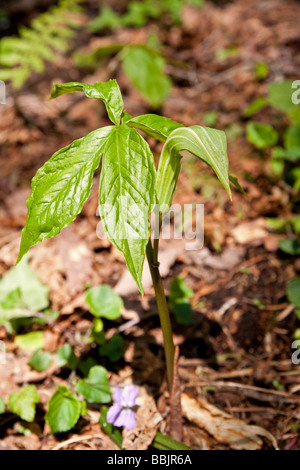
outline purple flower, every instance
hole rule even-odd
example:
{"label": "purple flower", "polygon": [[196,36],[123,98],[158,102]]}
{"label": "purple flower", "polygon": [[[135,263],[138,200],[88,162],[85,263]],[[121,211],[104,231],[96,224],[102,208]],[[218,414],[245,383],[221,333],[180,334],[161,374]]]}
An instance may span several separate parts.
{"label": "purple flower", "polygon": [[124,426],[127,430],[131,430],[135,427],[136,423],[135,413],[132,408],[136,405],[136,399],[139,393],[138,388],[133,385],[129,385],[124,388],[123,393],[118,385],[116,388],[113,396],[115,404],[110,407],[107,413],[107,422],[111,423],[117,427],[121,427]]}

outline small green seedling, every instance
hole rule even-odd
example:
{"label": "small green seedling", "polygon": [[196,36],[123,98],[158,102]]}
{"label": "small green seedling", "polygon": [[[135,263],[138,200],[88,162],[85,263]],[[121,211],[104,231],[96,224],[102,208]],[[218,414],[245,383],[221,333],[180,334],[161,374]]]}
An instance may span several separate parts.
{"label": "small green seedling", "polygon": [[[94,172],[98,167],[102,158],[99,193],[99,210],[104,231],[113,245],[123,253],[129,270],[143,295],[142,274],[146,254],[154,286],[164,339],[169,387],[172,387],[174,351],[173,339],[168,307],[159,271],[158,254],[159,241],[158,236],[151,243],[149,216],[151,211],[158,207],[160,220],[170,207],[181,167],[181,151],[188,151],[212,168],[221,183],[231,197],[225,134],[219,130],[198,126],[186,127],[165,117],[150,114],[132,117],[123,108],[123,102],[119,87],[115,79],[91,85],[75,82],[54,85],[50,98],[55,98],[67,93],[84,92],[87,97],[100,99],[105,104],[111,125],[95,130],[58,151],[38,171],[32,181],[32,190],[27,203],[28,211],[26,224],[23,230],[18,262],[33,245],[56,235],[76,218],[90,193]],[[153,155],[146,140],[135,129],[139,129],[151,137],[164,142],[157,171],[155,167]]]}

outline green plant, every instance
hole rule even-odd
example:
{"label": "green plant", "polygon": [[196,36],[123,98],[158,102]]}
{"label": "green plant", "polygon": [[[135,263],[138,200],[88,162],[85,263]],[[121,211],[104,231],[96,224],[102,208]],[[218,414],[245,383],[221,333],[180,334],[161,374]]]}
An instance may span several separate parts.
{"label": "green plant", "polygon": [[86,414],[86,405],[84,401],[79,400],[76,394],[72,393],[66,386],[60,385],[49,401],[48,406],[48,411],[45,416],[46,421],[50,427],[52,433],[66,432],[74,427],[81,415]]}
{"label": "green plant", "polygon": [[37,349],[33,354],[29,362],[28,363],[31,367],[39,372],[46,370],[50,365],[51,363],[51,354],[48,352],[40,350],[42,349]]}
{"label": "green plant", "polygon": [[99,31],[105,28],[116,28],[129,26],[134,27],[140,27],[146,24],[149,19],[159,20],[164,15],[169,15],[171,18],[173,23],[180,23],[181,19],[181,10],[185,4],[190,4],[198,7],[202,7],[204,2],[203,0],[145,0],[141,2],[137,1],[130,1],[128,5],[128,9],[125,13],[121,14],[116,13],[113,9],[108,6],[103,6],[100,10],[98,16],[89,23],[89,27],[90,31],[95,32]]}
{"label": "green plant", "polygon": [[68,51],[70,40],[74,37],[75,33],[74,28],[78,27],[80,23],[79,16],[76,14],[81,11],[79,5],[82,0],[60,0],[59,4],[50,8],[49,11],[40,15],[33,20],[28,28],[23,26],[19,28],[19,37],[5,37],[0,40],[0,67],[0,80],[10,81],[15,88],[20,88],[33,71],[40,73],[44,70],[46,61],[54,61],[57,57],[57,53]]}
{"label": "green plant", "polygon": [[9,396],[8,403],[8,407],[10,411],[16,414],[26,421],[31,422],[34,420],[36,409],[36,405],[40,400],[39,396],[34,385],[29,385],[22,388],[20,392],[14,392]]}
{"label": "green plant", "polygon": [[[271,166],[275,174],[280,175],[284,174],[287,181],[298,191],[300,187],[300,170],[297,166],[300,159],[300,107],[292,99],[294,91],[293,85],[293,81],[290,80],[286,81],[273,83],[269,86],[268,95],[257,99],[247,108],[243,115],[247,118],[252,116],[268,105],[284,114],[291,124],[284,127],[283,131],[279,134],[274,128],[267,124],[251,122],[247,124],[247,139],[255,146],[261,149],[272,148],[272,153]],[[276,145],[279,139],[282,143],[282,146]]]}
{"label": "green plant", "polygon": [[[75,219],[89,195],[92,183],[93,175],[102,158],[102,166],[99,191],[99,211],[104,229],[111,243],[123,253],[129,270],[143,295],[143,289],[141,279],[146,254],[153,282],[164,339],[169,387],[172,388],[173,372],[174,348],[168,307],[159,270],[158,256],[159,236],[151,244],[149,215],[158,203],[160,225],[163,213],[167,212],[171,204],[180,170],[181,151],[189,151],[213,169],[221,183],[231,198],[225,135],[222,131],[198,126],[185,127],[167,118],[156,115],[143,115],[134,118],[123,110],[123,100],[116,80],[89,85],[76,82],[61,84],[54,84],[50,98],[55,98],[66,93],[82,91],[89,97],[97,98],[103,101],[113,125],[96,130],[55,153],[36,174],[32,181],[32,191],[27,202],[28,212],[26,224],[23,230],[18,262],[26,253],[30,247],[43,240],[55,236]],[[145,139],[137,132],[136,128],[157,139],[165,142],[161,154],[157,172],[155,168],[153,156]]]}
{"label": "green plant", "polygon": [[101,47],[89,54],[85,54],[81,52],[76,53],[75,57],[76,65],[80,67],[87,66],[93,68],[100,65],[106,59],[114,55],[121,64],[125,73],[138,91],[143,95],[153,108],[158,108],[164,101],[170,92],[171,86],[171,80],[164,72],[166,60],[157,50],[149,45],[132,44],[128,45],[115,44],[117,45],[106,47]]}
{"label": "green plant", "polygon": [[189,299],[193,296],[193,290],[188,287],[185,283],[185,279],[180,277],[172,280],[170,287],[169,302],[171,310],[175,313],[176,320],[179,324],[188,325],[192,325],[194,318],[193,313]]}

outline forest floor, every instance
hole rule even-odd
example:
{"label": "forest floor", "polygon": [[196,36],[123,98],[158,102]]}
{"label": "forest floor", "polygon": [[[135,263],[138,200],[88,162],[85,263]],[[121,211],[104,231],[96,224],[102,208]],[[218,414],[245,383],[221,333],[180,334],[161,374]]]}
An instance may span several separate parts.
{"label": "forest floor", "polygon": [[[192,159],[185,159],[174,201],[179,204],[202,203],[205,209],[205,243],[201,251],[185,251],[186,240],[161,240],[160,255],[164,285],[168,293],[171,280],[181,275],[194,294],[191,300],[195,320],[192,326],[178,325],[172,316],[175,343],[180,347],[179,374],[182,390],[183,442],[193,449],[227,449],[231,448],[268,449],[295,449],[299,447],[298,431],[300,415],[300,365],[293,365],[291,359],[294,333],[300,324],[286,298],[286,283],[300,272],[299,261],[278,251],[278,240],[285,236],[268,230],[266,217],[288,217],[300,208],[290,204],[290,187],[271,175],[268,152],[256,151],[246,140],[243,112],[252,101],[266,93],[268,83],[296,76],[300,68],[299,35],[300,3],[291,1],[236,0],[231,2],[205,3],[202,10],[185,7],[181,26],[172,26],[167,32],[152,23],[137,30],[124,28],[96,39],[85,33],[82,46],[92,50],[96,44],[142,42],[152,32],[157,33],[163,45],[163,52],[175,61],[188,63],[187,71],[170,64],[166,68],[173,81],[172,90],[159,112],[186,125],[205,125],[204,116],[209,110],[218,112],[216,127],[226,131],[231,172],[237,176],[248,197],[234,190],[232,203],[208,169]],[[122,255],[105,239],[98,238],[97,194],[99,171],[95,176],[90,197],[76,221],[59,235],[36,246],[30,252],[30,264],[50,290],[51,309],[60,311],[58,319],[48,326],[35,325],[30,329],[45,330],[45,349],[53,353],[65,343],[71,344],[77,356],[98,358],[95,347],[82,341],[93,319],[84,301],[84,290],[87,285],[109,284],[124,300],[120,323],[106,321],[105,326],[108,337],[120,330],[126,343],[124,358],[115,363],[100,359],[110,373],[111,384],[133,382],[141,387],[142,406],[137,429],[125,436],[126,448],[148,449],[157,429],[168,434],[169,412],[169,396],[167,391],[162,338],[152,286],[145,275],[145,297],[141,297],[129,275]],[[132,116],[152,111],[113,60],[92,75],[75,68],[70,58],[66,57],[57,64],[49,64],[45,73],[31,78],[19,93],[8,88],[7,104],[0,107],[0,275],[5,274],[16,262],[22,228],[26,219],[26,200],[30,192],[30,181],[37,170],[56,150],[96,128],[108,124],[103,106],[96,100],[85,99],[78,94],[66,95],[52,102],[47,102],[53,81],[79,81],[91,83],[116,78],[124,95],[125,108]],[[58,384],[71,384],[70,372],[54,366],[43,372],[34,371],[27,365],[31,354],[18,348],[12,336],[0,325],[0,340],[5,340],[7,364],[0,367],[0,396],[6,400],[9,394],[27,384],[35,384],[41,398],[35,423],[26,425],[31,431],[30,435],[19,434],[20,419],[10,414],[0,416],[0,449],[116,449],[115,445],[99,426],[99,408],[95,407],[68,433],[54,437],[43,418],[48,400]],[[270,71],[267,80],[258,81],[254,69],[261,62],[268,63]],[[259,113],[259,121],[279,124],[273,111],[267,108]],[[224,58],[215,52],[233,47],[236,52]],[[152,148],[157,156],[161,146],[150,139]],[[240,437],[238,443],[232,436],[237,433]]]}

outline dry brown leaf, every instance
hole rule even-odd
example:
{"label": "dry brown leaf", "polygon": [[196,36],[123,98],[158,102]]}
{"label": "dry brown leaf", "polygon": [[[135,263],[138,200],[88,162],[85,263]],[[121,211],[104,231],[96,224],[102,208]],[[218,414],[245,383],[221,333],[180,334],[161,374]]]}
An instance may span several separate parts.
{"label": "dry brown leaf", "polygon": [[259,218],[253,221],[244,223],[239,225],[232,230],[232,235],[237,242],[241,244],[246,244],[251,243],[257,246],[261,244],[261,241],[265,239],[268,235],[266,228],[266,223],[265,219]]}
{"label": "dry brown leaf", "polygon": [[209,403],[201,396],[197,400],[182,392],[181,401],[183,416],[193,423],[205,430],[216,439],[219,443],[228,444],[233,450],[259,450],[263,443],[259,436],[265,437],[272,442],[275,449],[278,449],[277,442],[273,435],[263,428],[259,426],[246,424],[245,422],[232,416]]}
{"label": "dry brown leaf", "polygon": [[130,431],[124,429],[123,434],[123,448],[127,450],[146,450],[154,439],[160,422],[162,421],[162,417],[157,410],[156,404],[147,387],[139,387],[140,392],[137,401],[138,408],[136,414],[136,425],[134,429]]}

